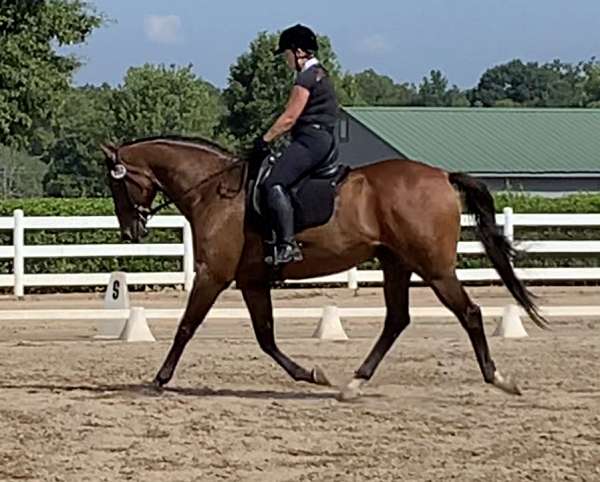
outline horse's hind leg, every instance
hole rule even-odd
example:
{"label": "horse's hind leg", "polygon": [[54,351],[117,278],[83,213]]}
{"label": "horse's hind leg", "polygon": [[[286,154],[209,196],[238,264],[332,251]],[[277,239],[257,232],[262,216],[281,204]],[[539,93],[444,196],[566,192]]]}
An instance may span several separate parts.
{"label": "horse's hind leg", "polygon": [[373,376],[376,368],[402,332],[410,324],[409,307],[409,289],[411,273],[404,267],[393,253],[387,250],[381,250],[378,255],[384,274],[384,294],[386,306],[386,315],[383,330],[379,338],[364,362],[356,372],[354,378],[341,392],[339,396],[340,400],[349,400],[357,397],[360,393],[360,387]]}
{"label": "horse's hind leg", "polygon": [[468,335],[474,349],[477,360],[485,381],[511,394],[521,394],[520,389],[512,380],[503,377],[496,368],[490,354],[483,326],[481,311],[478,305],[472,302],[457,278],[454,272],[446,277],[430,280],[431,286],[442,303],[456,315]]}

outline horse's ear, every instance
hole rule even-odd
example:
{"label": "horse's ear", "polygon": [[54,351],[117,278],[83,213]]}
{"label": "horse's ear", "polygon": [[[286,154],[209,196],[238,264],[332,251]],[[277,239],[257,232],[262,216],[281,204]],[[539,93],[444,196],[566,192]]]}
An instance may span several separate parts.
{"label": "horse's ear", "polygon": [[100,146],[101,151],[102,150],[105,155],[107,159],[111,161],[113,165],[115,164],[117,159],[116,152],[117,150],[115,146],[109,143],[105,144],[103,142]]}

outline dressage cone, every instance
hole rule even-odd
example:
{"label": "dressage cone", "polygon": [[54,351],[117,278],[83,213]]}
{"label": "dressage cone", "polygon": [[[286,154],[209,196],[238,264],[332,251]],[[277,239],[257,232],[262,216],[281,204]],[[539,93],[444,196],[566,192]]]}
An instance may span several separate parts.
{"label": "dressage cone", "polygon": [[[121,310],[129,308],[129,297],[128,288],[126,280],[126,272],[112,272],[105,292],[104,303],[104,309],[119,309]],[[97,332],[96,339],[118,339],[120,336],[127,321],[127,318],[117,318],[108,320],[100,320],[97,324]]]}
{"label": "dressage cone", "polygon": [[518,305],[510,304],[504,307],[502,319],[493,334],[493,336],[498,336],[506,338],[518,338],[527,337],[528,335],[524,328],[521,320]]}
{"label": "dressage cone", "polygon": [[323,313],[318,325],[312,337],[327,340],[349,340],[342,326],[336,305],[326,305],[323,309]]}
{"label": "dressage cone", "polygon": [[151,342],[156,341],[147,323],[145,312],[143,307],[133,307],[130,311],[130,315],[120,337],[121,341],[132,342],[141,342],[146,341]]}

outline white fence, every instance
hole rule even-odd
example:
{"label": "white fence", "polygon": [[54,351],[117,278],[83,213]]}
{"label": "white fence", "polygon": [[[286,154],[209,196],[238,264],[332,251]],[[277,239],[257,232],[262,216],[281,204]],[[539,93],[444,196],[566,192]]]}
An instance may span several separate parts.
{"label": "white fence", "polygon": [[[183,272],[127,273],[127,284],[183,284],[186,290],[190,289],[194,275],[192,236],[189,224],[182,216],[157,216],[150,221],[149,228],[178,228],[183,230],[183,243],[153,244],[99,244],[77,245],[25,245],[25,230],[37,230],[118,229],[118,222],[115,216],[25,217],[21,210],[16,210],[13,217],[0,217],[0,230],[13,230],[13,245],[0,246],[0,258],[13,259],[13,274],[0,275],[0,287],[13,287],[16,296],[23,296],[25,286],[72,286],[107,285],[111,273],[95,273],[29,274],[25,272],[25,258],[67,258],[82,257],[89,258],[123,256],[170,256],[183,258]],[[502,214],[496,216],[497,223],[504,226],[504,233],[512,240],[515,226],[570,226],[589,227],[600,226],[600,214],[514,214],[511,208],[506,208]],[[600,241],[537,241],[515,240],[517,249],[533,253],[572,253],[596,255],[600,252]],[[516,268],[517,275],[524,280],[600,280],[600,268]],[[355,289],[359,283],[381,283],[383,279],[382,271],[353,269],[348,271],[324,277],[301,280],[290,280],[289,283],[341,283]],[[490,281],[500,279],[494,269],[462,269],[457,271],[460,279],[466,281]],[[478,241],[459,242],[458,252],[462,254],[476,254],[485,252]],[[462,215],[461,226],[474,226],[474,219],[469,215]],[[420,281],[416,274],[412,280]]]}
{"label": "white fence", "polygon": [[76,286],[107,285],[111,273],[96,273],[26,274],[25,269],[25,258],[90,258],[124,256],[164,256],[183,257],[183,272],[127,273],[127,284],[183,284],[187,291],[191,288],[194,275],[194,267],[191,228],[183,216],[157,216],[149,222],[149,228],[178,228],[183,230],[183,243],[154,244],[110,244],[64,245],[24,245],[25,231],[49,229],[59,230],[96,229],[118,229],[119,225],[115,216],[42,217],[38,216],[24,217],[22,210],[16,210],[13,217],[0,217],[0,230],[13,230],[13,246],[0,246],[0,258],[13,258],[13,274],[0,275],[0,287],[12,286],[17,297],[23,296],[25,286]]}

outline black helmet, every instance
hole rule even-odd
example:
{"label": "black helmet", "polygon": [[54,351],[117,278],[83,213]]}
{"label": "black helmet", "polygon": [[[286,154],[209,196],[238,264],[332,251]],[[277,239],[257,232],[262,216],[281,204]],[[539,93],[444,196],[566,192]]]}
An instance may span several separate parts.
{"label": "black helmet", "polygon": [[294,49],[299,48],[310,53],[315,53],[318,49],[317,39],[315,34],[309,27],[298,24],[284,30],[280,35],[278,48],[275,52],[276,55],[280,54],[287,49]]}

